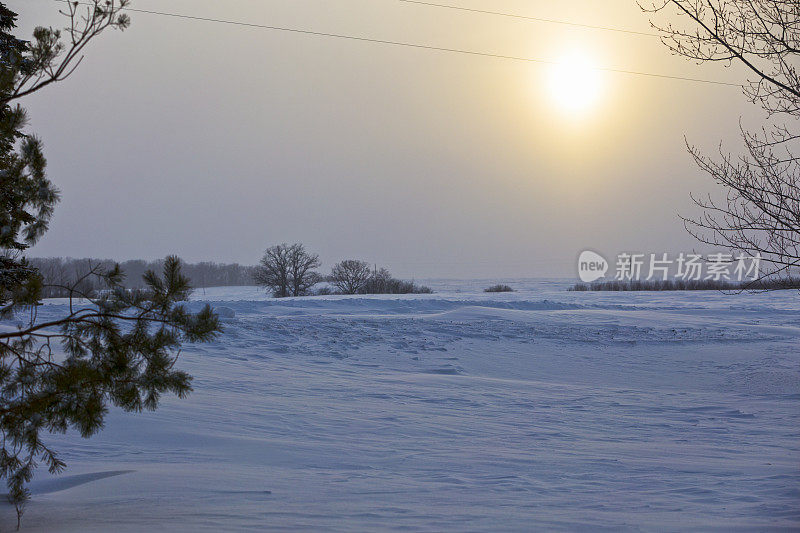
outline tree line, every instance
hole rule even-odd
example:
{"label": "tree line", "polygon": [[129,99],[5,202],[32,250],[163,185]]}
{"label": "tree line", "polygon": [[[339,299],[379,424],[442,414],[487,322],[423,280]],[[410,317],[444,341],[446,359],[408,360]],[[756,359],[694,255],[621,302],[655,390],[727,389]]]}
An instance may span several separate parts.
{"label": "tree line", "polygon": [[[318,255],[310,252],[300,243],[288,244],[284,243],[268,248],[255,270],[254,278],[256,283],[270,291],[276,297],[281,297],[338,294],[411,294],[432,293],[431,289],[411,281],[398,280],[385,268],[379,268],[361,260],[349,259],[341,261],[335,265],[327,276],[316,271],[321,265]],[[322,283],[326,284],[314,290],[314,287]]]}
{"label": "tree line", "polygon": [[[103,281],[95,276],[85,276],[95,268],[107,270],[118,264],[123,275],[122,286],[127,289],[139,290],[145,288],[144,275],[149,271],[162,271],[165,260],[148,261],[144,260],[130,260],[119,263],[111,260],[64,258],[32,258],[28,260],[30,266],[38,271],[42,281],[42,297],[48,298],[59,297],[69,297],[76,289],[85,294],[92,294],[105,288]],[[194,288],[253,285],[256,267],[240,265],[236,263],[230,264],[212,262],[182,263],[182,271]]]}
{"label": "tree line", "polygon": [[[328,275],[317,271],[321,265],[318,255],[310,252],[301,244],[283,244],[267,248],[258,266],[210,262],[182,263],[181,268],[183,274],[195,288],[230,286],[262,286],[278,297],[342,294],[408,294],[433,292],[427,287],[396,278],[387,270],[360,260],[348,259],[335,264]],[[77,294],[96,295],[107,288],[102,277],[87,274],[100,270],[111,270],[118,264],[121,274],[120,286],[132,290],[146,289],[144,278],[147,271],[163,271],[164,261],[129,260],[119,263],[104,258],[28,258],[28,265],[38,273],[41,283],[41,297],[48,298],[69,297]]]}
{"label": "tree line", "polygon": [[679,279],[661,280],[616,280],[600,281],[589,283],[578,283],[567,290],[576,292],[604,291],[710,291],[708,290],[735,292],[753,291],[757,292],[794,289],[800,289],[800,278],[794,277],[772,277],[746,281],[710,280],[683,280]]}

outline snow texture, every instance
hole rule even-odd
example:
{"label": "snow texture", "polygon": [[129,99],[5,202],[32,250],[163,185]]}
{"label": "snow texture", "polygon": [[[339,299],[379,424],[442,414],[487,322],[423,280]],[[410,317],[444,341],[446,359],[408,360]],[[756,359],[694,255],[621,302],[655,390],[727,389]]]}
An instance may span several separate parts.
{"label": "snow texture", "polygon": [[[194,392],[187,400],[167,399],[156,413],[127,414],[112,409],[102,434],[86,441],[73,433],[47,437],[70,466],[62,476],[36,475],[22,531],[251,531],[255,530],[594,531],[797,531],[800,524],[800,297],[793,291],[755,295],[726,295],[715,292],[626,293],[569,293],[559,281],[503,280],[518,292],[487,295],[481,290],[499,280],[453,281],[425,280],[437,293],[417,296],[323,297],[275,300],[253,288],[206,289],[190,306],[211,302],[223,317],[224,335],[212,344],[186,346],[179,366],[195,375]],[[0,506],[0,530],[14,529],[13,509]],[[63,310],[64,302],[51,299],[39,314],[45,319]]]}

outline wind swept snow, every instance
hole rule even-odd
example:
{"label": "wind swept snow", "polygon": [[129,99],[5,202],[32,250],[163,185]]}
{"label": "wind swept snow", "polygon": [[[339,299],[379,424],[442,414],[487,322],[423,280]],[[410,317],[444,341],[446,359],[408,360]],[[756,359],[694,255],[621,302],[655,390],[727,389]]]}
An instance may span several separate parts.
{"label": "wind swept snow", "polygon": [[[695,530],[787,531],[800,529],[800,297],[796,292],[732,295],[716,293],[569,293],[561,282],[503,280],[518,289],[515,293],[483,294],[486,281],[463,282],[424,281],[437,292],[431,295],[271,299],[253,288],[206,289],[191,306],[209,302],[223,315],[224,334],[214,344],[187,346],[178,365],[195,376],[194,392],[187,400],[167,399],[158,412],[137,414],[110,412],[104,432],[87,441],[72,433],[47,437],[69,468],[55,479],[39,471],[23,522],[25,531],[440,530]],[[16,523],[10,505],[0,510],[0,529],[9,530]],[[45,318],[62,310],[63,302],[51,299],[39,314]]]}

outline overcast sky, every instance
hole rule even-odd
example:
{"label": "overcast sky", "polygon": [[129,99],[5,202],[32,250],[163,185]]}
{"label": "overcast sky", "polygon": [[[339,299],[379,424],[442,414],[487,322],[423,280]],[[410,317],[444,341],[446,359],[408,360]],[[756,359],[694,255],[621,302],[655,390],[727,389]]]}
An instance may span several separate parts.
{"label": "overcast sky", "polygon": [[[597,101],[578,114],[557,106],[549,85],[552,66],[382,45],[135,13],[129,31],[105,33],[90,46],[75,76],[26,100],[33,131],[44,139],[51,178],[63,192],[51,229],[30,255],[114,258],[158,258],[175,252],[188,261],[208,260],[254,264],[269,244],[299,241],[320,254],[327,267],[338,258],[362,258],[408,277],[574,276],[576,256],[586,247],[611,255],[619,251],[664,252],[696,249],[677,215],[694,213],[689,194],[713,190],[711,182],[695,168],[685,150],[684,138],[713,150],[722,139],[735,149],[740,116],[758,118],[737,88],[610,73],[601,73]],[[132,7],[263,24],[553,60],[577,52],[603,67],[740,82],[740,73],[715,66],[697,66],[673,56],[654,38],[433,8],[390,0],[133,0]],[[445,3],[649,32],[648,20],[633,1],[441,0]],[[53,0],[11,0],[9,6],[20,13],[21,31],[28,35],[35,25],[63,25]]]}

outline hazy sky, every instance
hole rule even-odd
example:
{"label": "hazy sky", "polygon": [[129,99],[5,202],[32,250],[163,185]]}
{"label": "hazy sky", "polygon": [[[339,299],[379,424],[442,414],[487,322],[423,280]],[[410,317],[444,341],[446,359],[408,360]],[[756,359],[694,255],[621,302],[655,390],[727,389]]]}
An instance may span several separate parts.
{"label": "hazy sky", "polygon": [[[724,138],[735,149],[740,116],[758,117],[736,88],[609,73],[599,74],[597,100],[579,113],[560,107],[550,88],[553,66],[372,44],[134,13],[132,27],[124,33],[108,32],[92,44],[74,77],[27,100],[32,130],[44,139],[51,178],[64,194],[49,232],[30,255],[115,258],[156,258],[175,252],[188,261],[209,260],[254,264],[268,244],[299,241],[320,254],[327,267],[339,258],[362,258],[408,277],[574,276],[576,255],[587,247],[612,255],[621,250],[648,252],[691,250],[696,247],[676,214],[693,214],[689,193],[714,190],[708,178],[696,170],[685,150],[683,137],[712,149]],[[393,0],[134,0],[132,7],[526,57],[557,60],[573,53],[605,67],[739,82],[738,74],[717,66],[698,66],[671,56],[658,39],[413,5]],[[648,32],[648,21],[633,1],[441,0],[453,4]],[[38,24],[63,25],[53,0],[10,0],[25,34]]]}

